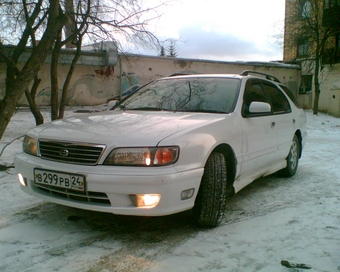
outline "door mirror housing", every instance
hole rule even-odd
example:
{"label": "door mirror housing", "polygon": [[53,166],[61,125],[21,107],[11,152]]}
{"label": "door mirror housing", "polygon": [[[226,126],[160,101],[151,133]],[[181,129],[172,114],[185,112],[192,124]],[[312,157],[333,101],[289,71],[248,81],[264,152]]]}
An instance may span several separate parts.
{"label": "door mirror housing", "polygon": [[254,101],[256,102],[252,102],[249,107],[249,113],[252,114],[264,114],[271,113],[271,105],[268,103],[262,102],[258,102]]}

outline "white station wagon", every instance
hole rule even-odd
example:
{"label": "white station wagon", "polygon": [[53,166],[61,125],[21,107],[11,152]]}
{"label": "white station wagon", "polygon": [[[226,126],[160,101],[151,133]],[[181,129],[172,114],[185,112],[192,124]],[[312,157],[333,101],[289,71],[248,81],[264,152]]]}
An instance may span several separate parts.
{"label": "white station wagon", "polygon": [[296,172],[306,138],[306,116],[287,88],[274,77],[250,71],[245,71],[238,75],[176,75],[156,80],[144,86],[109,110],[103,112],[81,115],[59,120],[39,126],[27,132],[23,142],[23,152],[15,157],[15,167],[18,172],[21,188],[27,193],[48,201],[76,208],[126,215],[147,216],[159,216],[172,214],[187,210],[192,210],[195,221],[203,226],[214,227],[221,223],[227,199],[256,179],[278,171],[285,176],[293,176]]}

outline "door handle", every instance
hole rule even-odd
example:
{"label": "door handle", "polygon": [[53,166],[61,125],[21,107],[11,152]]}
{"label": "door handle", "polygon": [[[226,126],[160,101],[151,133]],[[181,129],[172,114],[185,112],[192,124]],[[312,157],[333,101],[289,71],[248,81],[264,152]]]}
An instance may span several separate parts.
{"label": "door handle", "polygon": [[294,118],[292,121],[294,125],[296,121],[296,120]]}
{"label": "door handle", "polygon": [[275,122],[271,122],[271,126],[270,124],[271,128],[274,128],[276,124]]}

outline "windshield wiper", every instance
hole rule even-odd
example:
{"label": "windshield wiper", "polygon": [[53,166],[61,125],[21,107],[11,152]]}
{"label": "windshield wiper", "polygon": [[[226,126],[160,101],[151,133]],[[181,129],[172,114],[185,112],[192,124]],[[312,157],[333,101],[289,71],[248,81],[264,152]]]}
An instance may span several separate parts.
{"label": "windshield wiper", "polygon": [[180,109],[175,112],[196,112],[201,113],[199,112],[204,113],[218,113],[224,114],[228,113],[224,111],[212,110],[199,109],[195,110],[182,110]]}
{"label": "windshield wiper", "polygon": [[134,110],[149,111],[162,111],[167,109],[164,109],[156,107],[140,107],[138,108],[124,108],[124,110]]}

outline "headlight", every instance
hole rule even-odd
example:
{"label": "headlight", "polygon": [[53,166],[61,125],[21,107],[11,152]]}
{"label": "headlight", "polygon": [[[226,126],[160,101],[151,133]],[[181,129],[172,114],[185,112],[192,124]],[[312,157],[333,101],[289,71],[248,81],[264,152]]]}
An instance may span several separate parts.
{"label": "headlight", "polygon": [[129,148],[118,148],[113,150],[106,159],[104,163],[106,165],[114,165],[137,166],[160,166],[172,164],[176,162],[178,158],[179,152],[179,147],[173,146],[169,147],[151,147]]}
{"label": "headlight", "polygon": [[36,139],[33,138],[28,136],[25,136],[23,142],[23,151],[29,154],[37,156],[37,144]]}

